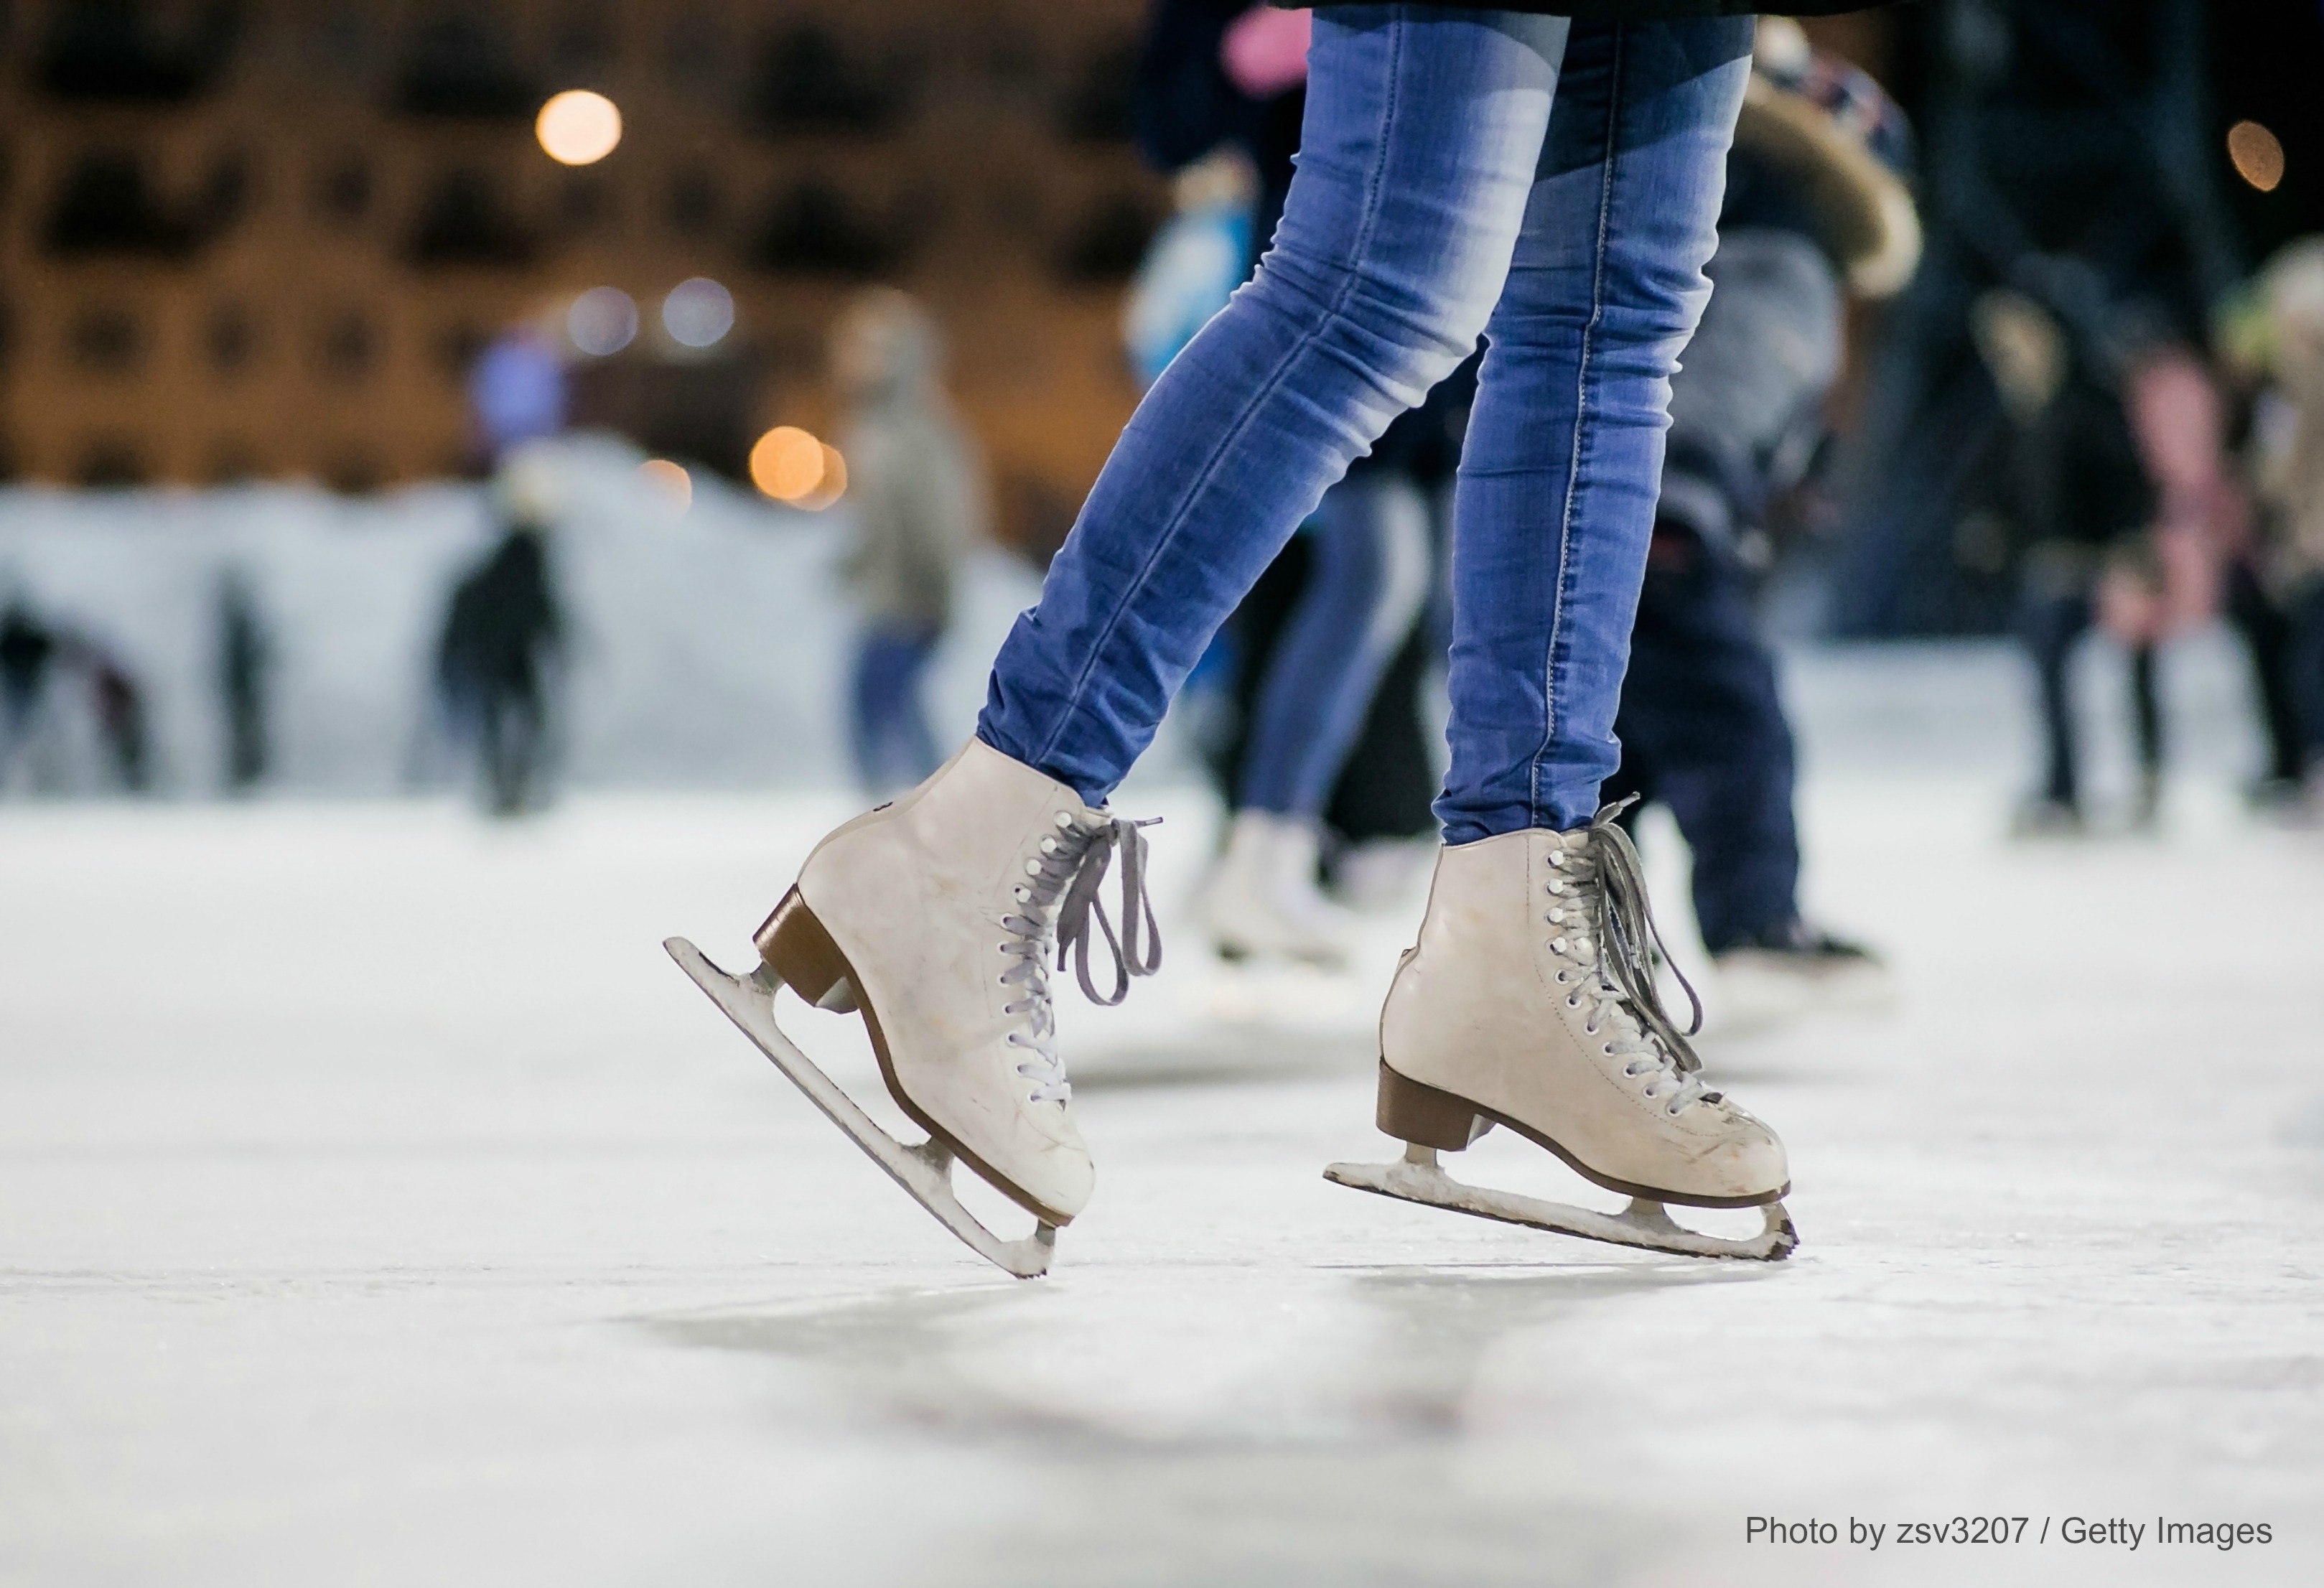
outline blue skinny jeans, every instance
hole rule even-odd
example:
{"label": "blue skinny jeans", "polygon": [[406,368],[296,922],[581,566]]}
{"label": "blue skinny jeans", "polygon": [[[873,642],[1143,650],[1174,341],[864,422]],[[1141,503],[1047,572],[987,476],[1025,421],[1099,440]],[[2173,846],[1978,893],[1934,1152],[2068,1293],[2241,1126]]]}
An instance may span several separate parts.
{"label": "blue skinny jeans", "polygon": [[978,731],[988,744],[1102,801],[1130,768],[1216,628],[1352,459],[1488,337],[1455,500],[1449,772],[1436,808],[1448,844],[1587,821],[1619,755],[1612,730],[1655,503],[1672,373],[1705,302],[1728,147],[1748,71],[1750,19],[1581,23],[1522,14],[1388,5],[1316,13],[1300,162],[1273,244],[1257,273],[1173,362],[1139,405],[1050,569],[1040,603],[1019,618],[996,660]]}

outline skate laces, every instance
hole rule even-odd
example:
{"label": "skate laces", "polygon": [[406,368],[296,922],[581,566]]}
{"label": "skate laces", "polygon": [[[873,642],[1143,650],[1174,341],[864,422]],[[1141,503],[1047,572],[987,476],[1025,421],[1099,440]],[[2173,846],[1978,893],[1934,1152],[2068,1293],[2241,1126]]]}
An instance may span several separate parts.
{"label": "skate laces", "polygon": [[[1048,986],[1044,949],[1054,927],[1061,972],[1071,957],[1082,992],[1093,1002],[1110,1007],[1124,1002],[1130,978],[1153,974],[1161,963],[1161,945],[1145,881],[1146,842],[1139,828],[1152,823],[1111,817],[1085,826],[1060,811],[1055,833],[1043,835],[1037,854],[1025,862],[1026,881],[1013,889],[1020,910],[1001,917],[1001,926],[1013,936],[999,946],[1018,961],[998,978],[1003,984],[1021,985],[1023,995],[1003,1006],[1007,1014],[1028,1016],[1028,1031],[1010,1031],[1008,1041],[1034,1056],[1018,1066],[1018,1073],[1036,1082],[1032,1101],[1065,1103],[1072,1095],[1057,1046],[1054,1007]],[[1111,997],[1098,993],[1090,972],[1093,920],[1107,945],[1117,974]],[[1098,893],[1117,850],[1121,856],[1120,928],[1119,937]]]}
{"label": "skate laces", "polygon": [[[1674,1115],[1699,1102],[1718,1102],[1720,1094],[1705,1090],[1699,1075],[1702,1062],[1687,1039],[1701,1029],[1702,1011],[1698,994],[1682,973],[1672,967],[1692,1004],[1692,1021],[1683,1032],[1662,1001],[1655,972],[1669,957],[1653,915],[1642,863],[1633,843],[1617,819],[1635,798],[1600,808],[1582,845],[1563,849],[1560,870],[1577,891],[1591,895],[1580,912],[1594,929],[1596,955],[1587,938],[1559,937],[1551,946],[1562,955],[1572,947],[1582,963],[1582,988],[1599,1003],[1597,1018],[1643,1041],[1639,1051],[1667,1076],[1674,1088],[1665,1103]],[[1646,1073],[1635,1058],[1627,1072],[1635,1076]],[[1647,1095],[1659,1096],[1659,1082],[1648,1085]]]}

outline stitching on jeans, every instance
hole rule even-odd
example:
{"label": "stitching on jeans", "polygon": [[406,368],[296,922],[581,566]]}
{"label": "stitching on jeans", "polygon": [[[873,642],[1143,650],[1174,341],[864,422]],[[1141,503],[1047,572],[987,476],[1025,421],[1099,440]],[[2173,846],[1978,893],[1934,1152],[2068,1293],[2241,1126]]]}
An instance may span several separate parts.
{"label": "stitching on jeans", "polygon": [[1377,220],[1388,150],[1388,130],[1399,109],[1404,45],[1409,23],[1400,22],[1391,25],[1391,51],[1373,163],[1368,177],[1363,208],[1350,251],[1350,266],[1322,317],[1298,338],[1203,465],[1177,514],[1167,524],[1093,643],[1089,658],[1067,693],[1055,725],[1031,759],[1036,766],[1046,765],[1071,719],[1081,711],[1090,679],[1128,610],[1148,582],[1157,563],[1171,547],[1194,502],[1213,482],[1225,457],[1259,411],[1280,387],[1290,368],[1321,339],[1323,332],[1338,317],[1360,279],[1354,263],[1363,258]]}
{"label": "stitching on jeans", "polygon": [[1601,192],[1594,247],[1591,314],[1582,334],[1577,377],[1575,420],[1567,491],[1561,510],[1558,554],[1558,579],[1542,672],[1545,706],[1545,734],[1528,769],[1529,826],[1543,817],[1541,784],[1544,761],[1554,743],[1558,716],[1555,673],[1569,585],[1572,578],[1572,526],[1581,482],[1584,440],[1588,426],[1591,351],[1603,310],[1605,272],[1624,81],[1623,49],[1628,30],[1619,23],[1614,24],[1609,101],[1600,163]]}

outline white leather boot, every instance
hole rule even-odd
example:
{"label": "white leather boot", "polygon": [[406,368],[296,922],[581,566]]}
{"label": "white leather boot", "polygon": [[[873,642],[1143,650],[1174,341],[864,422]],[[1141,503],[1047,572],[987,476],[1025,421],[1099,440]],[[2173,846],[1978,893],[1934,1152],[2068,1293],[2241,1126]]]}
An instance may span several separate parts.
{"label": "white leather boot", "polygon": [[1775,1204],[1789,1188],[1784,1148],[1767,1126],[1702,1083],[1697,1060],[1655,992],[1650,945],[1654,929],[1635,851],[1608,810],[1585,829],[1517,832],[1442,850],[1419,941],[1399,966],[1381,1020],[1380,1129],[1421,1149],[1460,1149],[1497,1122],[1519,1131],[1600,1186],[1647,1200],[1713,1208]]}
{"label": "white leather boot", "polygon": [[1354,928],[1348,912],[1323,896],[1316,882],[1317,836],[1313,824],[1276,813],[1247,808],[1233,815],[1226,848],[1203,893],[1204,914],[1218,953],[1226,959],[1267,958],[1288,959],[1335,969],[1345,964],[1348,937]]}
{"label": "white leather boot", "polygon": [[[1093,1187],[1093,1162],[1070,1112],[1071,1091],[1059,1054],[1044,956],[1052,942],[1076,952],[1080,984],[1097,1002],[1120,1002],[1130,975],[1151,973],[1160,955],[1142,888],[1143,841],[1133,824],[1087,807],[1072,789],[974,739],[917,789],[835,830],[811,853],[791,891],[754,937],[764,962],[779,980],[824,1009],[860,1008],[889,1090],[904,1112],[987,1180],[1046,1223],[1062,1226],[1084,1207]],[[1116,986],[1111,1000],[1100,998],[1089,980],[1089,935],[1092,915],[1116,952]],[[1122,928],[1120,942],[1096,903],[1096,890],[1115,847],[1122,849]],[[1139,957],[1140,930],[1153,946],[1149,958]]]}

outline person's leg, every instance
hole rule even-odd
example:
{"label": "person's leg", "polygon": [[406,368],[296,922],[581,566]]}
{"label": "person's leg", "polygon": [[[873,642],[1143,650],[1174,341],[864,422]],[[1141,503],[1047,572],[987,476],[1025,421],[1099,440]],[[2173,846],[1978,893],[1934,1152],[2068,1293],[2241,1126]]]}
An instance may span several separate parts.
{"label": "person's leg", "polygon": [[1563,19],[1394,6],[1326,10],[1314,19],[1302,159],[1274,244],[1255,277],[1176,358],[1142,401],[1049,571],[1039,605],[1020,618],[997,658],[978,735],[988,745],[1100,801],[1130,769],[1215,628],[1351,459],[1466,356],[1501,290],[1534,180],[1567,28]]}
{"label": "person's leg", "polygon": [[927,714],[924,689],[926,675],[941,637],[936,630],[921,630],[903,637],[895,717],[903,783],[918,783],[935,771],[941,762]]}
{"label": "person's leg", "polygon": [[2241,633],[2249,651],[2259,712],[2267,742],[2267,765],[2261,786],[2288,789],[2297,785],[2303,773],[2303,735],[2291,669],[2292,622],[2262,586],[2249,562],[2239,559],[2230,563],[2227,584],[2226,607],[2231,622]]}
{"label": "person's leg", "polygon": [[1612,730],[1657,494],[1672,372],[1710,292],[1703,268],[1714,249],[1726,150],[1748,71],[1752,22],[1736,17],[1696,23],[1576,24],[1522,237],[1493,319],[1456,488],[1449,771],[1437,809],[1451,845],[1527,828],[1568,829],[1588,823],[1619,758]]}
{"label": "person's leg", "polygon": [[1645,578],[1618,723],[1626,774],[1636,749],[1655,770],[1654,792],[1667,804],[1692,852],[1693,900],[1703,945],[1712,954],[1766,938],[1796,920],[1799,854],[1793,809],[1795,750],[1781,704],[1773,658],[1757,638],[1741,572],[1724,563],[1683,530],[1657,531],[1656,555]]}
{"label": "person's leg", "polygon": [[1425,508],[1411,483],[1379,470],[1340,481],[1327,493],[1308,541],[1309,576],[1270,657],[1246,749],[1243,779],[1223,854],[1204,895],[1217,949],[1229,957],[1280,956],[1329,965],[1342,963],[1351,920],[1319,888],[1320,813],[1363,721],[1382,669],[1408,629],[1427,591],[1429,555]]}
{"label": "person's leg", "polygon": [[1326,493],[1312,538],[1313,556],[1308,581],[1273,654],[1259,699],[1239,806],[1307,821],[1317,818],[1370,706],[1382,669],[1406,636],[1427,591],[1429,554],[1424,505],[1411,483],[1393,475],[1367,474],[1344,480]]}
{"label": "person's leg", "polygon": [[2087,596],[2034,596],[2024,603],[2020,614],[2020,633],[2034,669],[2045,750],[2044,768],[2041,800],[2065,812],[2078,809],[2079,798],[2077,737],[2070,686],[2070,660],[2075,644],[2092,622],[2091,605]]}
{"label": "person's leg", "polygon": [[2312,580],[2292,603],[2292,635],[2286,661],[2294,697],[2298,703],[2303,734],[2304,770],[2312,776],[2324,771],[2324,577]]}
{"label": "person's leg", "polygon": [[2142,825],[2153,822],[2159,811],[2165,747],[2157,662],[2157,647],[2149,642],[2130,647],[2130,679],[2139,779],[2134,818]]}
{"label": "person's leg", "polygon": [[[1379,1125],[1408,1144],[1403,1165],[1326,1172],[1355,1186],[1509,1218],[1512,1199],[1475,1197],[1434,1170],[1434,1152],[1461,1149],[1496,1122],[1512,1126],[1600,1185],[1648,1202],[1769,1208],[1766,1233],[1728,1254],[1780,1257],[1794,1241],[1778,1205],[1788,1188],[1787,1159],[1775,1132],[1703,1082],[1686,1032],[1662,1002],[1642,868],[1626,834],[1599,806],[1600,785],[1619,763],[1613,729],[1655,507],[1671,374],[1705,300],[1727,149],[1748,77],[1754,23],[1741,17],[1688,23],[1575,23],[1526,226],[1493,323],[1461,469],[1456,512],[1450,774],[1437,808],[1447,828],[1417,945],[1398,965],[1382,1014]],[[1642,1245],[1680,1247],[1642,1212],[1629,1229]]]}
{"label": "person's leg", "polygon": [[853,743],[859,776],[865,789],[876,793],[918,780],[930,768],[915,768],[917,758],[909,745],[910,728],[905,717],[914,707],[910,694],[913,673],[911,646],[907,640],[890,629],[873,626],[860,639],[853,684]]}

